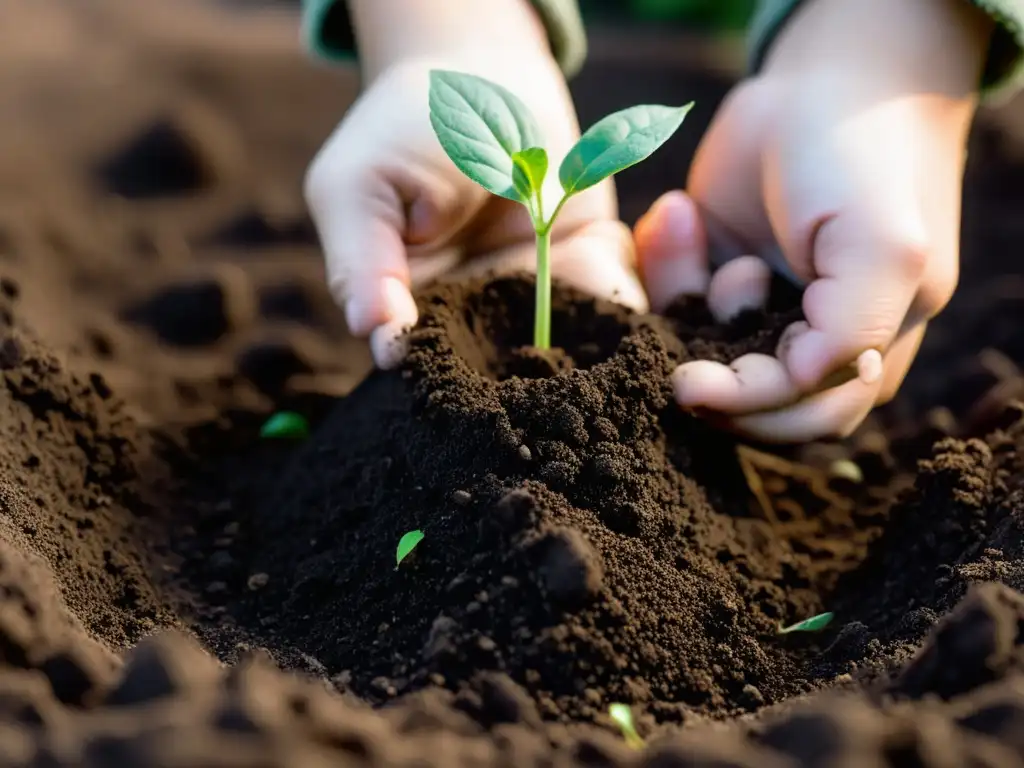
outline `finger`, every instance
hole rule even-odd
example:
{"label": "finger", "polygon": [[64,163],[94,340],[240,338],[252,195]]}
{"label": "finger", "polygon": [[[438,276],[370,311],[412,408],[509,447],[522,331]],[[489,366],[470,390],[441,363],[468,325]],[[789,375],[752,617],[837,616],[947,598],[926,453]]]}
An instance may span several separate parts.
{"label": "finger", "polygon": [[768,302],[772,273],[769,265],[756,256],[741,256],[725,264],[712,277],[708,291],[707,303],[717,321],[724,323],[729,322],[744,311],[760,309]]}
{"label": "finger", "polygon": [[589,294],[609,299],[639,312],[646,312],[649,308],[649,300],[635,268],[636,254],[633,238],[628,227],[620,221],[595,221],[581,228],[554,247],[552,251],[552,275]]}
{"label": "finger", "polygon": [[347,325],[354,336],[365,337],[378,327],[388,323],[404,326],[416,323],[417,312],[409,290],[410,277],[403,234],[405,226],[404,208],[395,188],[375,173],[363,172],[348,174],[331,165],[333,153],[313,164],[306,180],[306,198],[324,250],[329,287],[334,298],[344,308]]}
{"label": "finger", "polygon": [[803,307],[809,325],[802,333],[792,338],[784,358],[794,380],[805,390],[811,391],[832,372],[854,361],[866,350],[873,349],[884,354],[896,338],[917,293],[928,259],[928,250],[921,239],[894,239],[874,237],[850,217],[839,216],[823,223],[814,241],[814,260],[817,276],[804,292]]}
{"label": "finger", "polygon": [[[804,392],[819,391],[838,386],[858,377],[866,384],[872,384],[882,376],[883,355],[875,349],[869,349],[861,353],[853,363],[836,369],[819,381],[813,390],[803,390]],[[790,348],[796,339],[800,338],[810,330],[810,325],[805,321],[796,321],[785,328],[777,343],[775,357],[782,361],[787,359]]]}
{"label": "finger", "polygon": [[774,356],[760,354],[747,354],[727,365],[707,360],[692,361],[679,366],[672,374],[672,384],[677,403],[684,407],[697,407],[732,415],[777,408],[796,401],[801,393],[790,378],[785,366]]}
{"label": "finger", "polygon": [[695,205],[686,193],[676,190],[663,194],[640,219],[633,230],[641,278],[654,311],[663,311],[677,298],[684,295],[703,295],[707,290],[710,278],[703,227]]}
{"label": "finger", "polygon": [[[759,354],[748,354],[727,365],[707,360],[689,362],[678,367],[672,377],[674,391],[678,403],[685,407],[696,407],[733,415],[780,408],[795,402],[806,394],[792,380],[785,365],[776,357]],[[877,350],[868,350],[859,357],[855,364],[822,383],[822,390],[838,387],[853,379],[858,379],[865,385],[875,385],[883,376],[883,361]]]}
{"label": "finger", "polygon": [[726,428],[756,440],[777,443],[796,443],[827,438],[840,438],[848,436],[863,420],[873,407],[881,386],[881,377],[874,384],[867,384],[857,378],[840,386],[805,398],[786,408],[734,417],[723,424]]}
{"label": "finger", "polygon": [[407,334],[412,325],[395,320],[384,323],[374,328],[370,335],[370,349],[375,365],[382,370],[390,370],[396,368],[403,360],[407,351]]}

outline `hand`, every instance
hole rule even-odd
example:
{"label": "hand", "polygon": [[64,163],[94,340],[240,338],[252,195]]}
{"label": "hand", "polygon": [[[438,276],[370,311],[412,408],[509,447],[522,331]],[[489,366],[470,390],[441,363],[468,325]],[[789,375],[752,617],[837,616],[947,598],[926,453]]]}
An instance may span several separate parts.
{"label": "hand", "polygon": [[[719,111],[692,165],[687,194],[673,191],[659,200],[637,225],[635,234],[641,269],[653,307],[658,310],[683,293],[706,293],[711,309],[721,321],[766,301],[773,252],[806,287],[802,302],[806,321],[787,328],[774,356],[751,354],[726,365],[700,360],[681,365],[672,379],[679,404],[715,412],[733,430],[765,441],[792,442],[850,434],[874,405],[893,397],[918,349],[927,321],[945,307],[957,281],[960,202],[966,140],[991,22],[962,0],[814,0],[783,31],[761,75],[737,87]],[[703,211],[749,246],[746,253],[709,276],[709,258],[719,245]],[[836,387],[823,386],[834,374],[852,366],[855,371]]]}
{"label": "hand", "polygon": [[[383,69],[348,114],[313,163],[307,178],[307,198],[324,247],[331,292],[344,308],[351,333],[369,337],[377,366],[391,368],[402,358],[401,333],[418,319],[410,288],[452,270],[531,269],[535,266],[534,231],[524,206],[494,197],[464,176],[447,158],[430,125],[427,100],[429,70],[438,67],[476,74],[498,82],[519,95],[535,115],[552,152],[561,157],[579,136],[578,124],[564,79],[543,41],[543,50],[501,52],[500,46],[433,57],[406,58]],[[632,234],[618,219],[613,187],[606,182],[571,200],[562,211],[552,234],[552,274],[592,294],[613,298],[640,310],[646,309],[646,298],[633,269],[634,254]]]}

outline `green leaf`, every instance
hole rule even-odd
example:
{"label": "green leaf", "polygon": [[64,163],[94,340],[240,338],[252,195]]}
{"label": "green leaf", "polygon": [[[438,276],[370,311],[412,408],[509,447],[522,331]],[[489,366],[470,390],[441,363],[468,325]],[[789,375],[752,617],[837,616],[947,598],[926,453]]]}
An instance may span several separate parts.
{"label": "green leaf", "polygon": [[306,438],[309,433],[308,423],[302,415],[294,412],[282,411],[274,414],[261,426],[260,436],[264,438]]}
{"label": "green leaf", "polygon": [[619,172],[642,161],[651,155],[674,134],[693,105],[692,102],[682,107],[671,107],[659,105],[639,105],[606,116],[589,128],[569,151],[559,167],[559,179],[566,195],[578,193]]}
{"label": "green leaf", "polygon": [[621,703],[614,703],[609,706],[608,712],[609,716],[619,727],[627,743],[634,748],[643,748],[645,744],[643,739],[639,735],[636,730],[633,722],[632,711],[628,705]]}
{"label": "green leaf", "polygon": [[778,632],[780,634],[786,634],[792,632],[809,632],[818,631],[826,627],[832,620],[834,616],[834,612],[827,612],[809,618],[784,628],[780,626]]}
{"label": "green leaf", "polygon": [[504,87],[474,75],[445,70],[431,70],[428,101],[431,124],[445,152],[462,173],[494,194],[519,202],[526,202],[513,183],[513,154],[541,145],[542,138],[535,120],[523,102]]}
{"label": "green leaf", "polygon": [[416,547],[420,542],[424,539],[425,535],[422,530],[412,530],[403,535],[398,544],[396,552],[396,571],[401,563]]}
{"label": "green leaf", "polygon": [[548,157],[546,151],[539,147],[532,147],[513,154],[511,158],[513,162],[513,182],[516,189],[522,197],[529,199],[542,188],[548,168]]}

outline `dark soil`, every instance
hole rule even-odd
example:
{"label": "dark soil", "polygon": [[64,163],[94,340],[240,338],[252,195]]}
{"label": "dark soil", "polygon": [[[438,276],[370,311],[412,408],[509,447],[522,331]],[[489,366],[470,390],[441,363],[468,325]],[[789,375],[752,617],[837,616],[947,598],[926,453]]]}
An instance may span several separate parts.
{"label": "dark soil", "polygon": [[[855,527],[849,516],[801,529],[795,542],[775,538],[767,521],[749,517],[742,487],[712,507],[702,486],[730,487],[731,444],[695,418],[681,415],[672,403],[667,374],[690,353],[670,324],[559,290],[554,301],[554,355],[544,358],[528,351],[533,286],[520,278],[442,286],[420,297],[425,318],[410,340],[409,365],[403,372],[373,375],[342,402],[267,487],[249,485],[235,499],[241,528],[233,554],[248,571],[267,574],[267,586],[230,595],[229,613],[272,647],[310,653],[333,674],[345,672],[346,688],[378,703],[433,683],[459,689],[484,669],[505,672],[532,694],[544,716],[567,722],[599,718],[614,700],[653,704],[677,721],[692,712],[730,714],[783,698],[808,686],[784,647],[771,641],[777,623],[819,611],[824,570],[796,549],[823,535]],[[426,540],[398,570],[392,568],[395,545],[404,531],[422,528]],[[718,352],[768,351],[778,339],[775,332],[720,346]]]}
{"label": "dark soil", "polygon": [[[0,767],[315,768],[322,766],[929,766],[1024,766],[1024,394],[1019,205],[1024,199],[1024,133],[1019,101],[984,116],[973,139],[964,211],[963,283],[949,311],[936,321],[902,393],[847,442],[785,450],[743,445],[672,404],[667,375],[680,360],[771,350],[782,328],[799,315],[798,297],[779,289],[769,310],[717,328],[700,302],[680,303],[663,317],[640,316],[556,287],[553,351],[531,350],[532,283],[522,275],[434,285],[418,295],[423,315],[402,371],[370,373],[365,345],[351,339],[325,288],[315,236],[300,199],[303,168],[356,92],[352,73],[312,67],[295,46],[294,2],[268,8],[205,2],[7,0],[0,21],[0,346]],[[575,88],[585,121],[632,102],[696,98],[702,111],[659,160],[622,175],[620,187],[627,219],[684,176],[686,159],[728,82],[711,60],[659,58],[660,41],[604,34]],[[314,427],[307,440],[260,440],[260,424],[282,409],[301,411]],[[630,749],[606,715],[612,702],[629,703],[648,749]],[[836,617],[821,633],[778,634],[778,627],[827,610]],[[396,569],[397,539],[414,528],[426,537]],[[833,471],[837,459],[859,465],[861,483]]]}

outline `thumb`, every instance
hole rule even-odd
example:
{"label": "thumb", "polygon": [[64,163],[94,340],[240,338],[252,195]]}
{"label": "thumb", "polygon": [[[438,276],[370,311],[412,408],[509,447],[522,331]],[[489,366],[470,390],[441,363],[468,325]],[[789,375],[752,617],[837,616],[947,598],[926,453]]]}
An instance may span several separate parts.
{"label": "thumb", "polygon": [[343,173],[329,165],[329,160],[317,159],[306,176],[305,192],[310,212],[319,234],[324,252],[329,289],[337,303],[344,308],[346,321],[351,333],[358,337],[370,336],[371,347],[376,364],[383,368],[393,367],[403,355],[397,341],[402,333],[418,320],[418,312],[410,291],[410,275],[403,233],[406,227],[404,207],[398,191],[378,174],[369,171]]}
{"label": "thumb", "polygon": [[703,295],[707,290],[710,278],[704,229],[694,201],[684,191],[674,190],[663,194],[639,220],[633,230],[640,271],[646,292],[655,311],[663,311],[679,296],[692,294]]}

